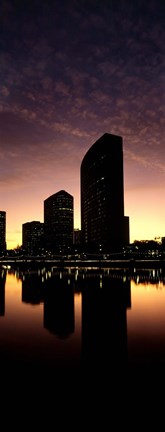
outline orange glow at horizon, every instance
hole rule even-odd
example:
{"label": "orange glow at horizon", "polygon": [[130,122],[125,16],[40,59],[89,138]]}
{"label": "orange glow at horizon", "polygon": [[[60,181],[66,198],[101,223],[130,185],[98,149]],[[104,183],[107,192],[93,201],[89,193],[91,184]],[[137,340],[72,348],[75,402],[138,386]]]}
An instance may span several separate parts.
{"label": "orange glow at horizon", "polygon": [[[162,197],[163,192],[160,188],[153,190],[142,189],[125,191],[125,215],[130,217],[130,244],[135,240],[150,240],[156,237],[165,237],[165,204],[163,208]],[[45,198],[40,195],[38,197],[37,189],[32,199],[31,192],[26,198],[26,203],[21,203],[21,197],[15,204],[14,200],[8,204],[7,212],[6,216],[7,220],[7,228],[6,230],[7,248],[12,249],[22,244],[22,224],[28,221],[37,220],[43,223],[43,201],[49,194],[45,194]],[[81,229],[80,210],[80,205],[79,190],[77,191],[75,187],[73,191],[70,186],[69,190],[65,188],[70,193],[74,196],[74,228],[78,228]],[[19,200],[19,209],[16,205]],[[11,212],[10,206],[13,208]]]}
{"label": "orange glow at horizon", "polygon": [[6,237],[7,249],[13,249],[22,245],[22,225],[27,222],[37,221],[44,222],[43,200],[63,189],[74,197],[74,228],[81,228],[80,201],[80,169],[83,158],[93,144],[105,133],[122,137],[124,188],[124,214],[129,217],[130,227],[130,244],[137,240],[153,240],[157,238],[165,237],[165,161],[164,138],[164,42],[162,37],[164,30],[164,2],[160,0],[130,2],[98,1],[96,6],[95,2],[62,1],[38,2],[17,2],[1,0],[2,38],[3,42],[1,62],[0,105],[0,157],[1,161],[0,182],[0,211],[6,211]]}

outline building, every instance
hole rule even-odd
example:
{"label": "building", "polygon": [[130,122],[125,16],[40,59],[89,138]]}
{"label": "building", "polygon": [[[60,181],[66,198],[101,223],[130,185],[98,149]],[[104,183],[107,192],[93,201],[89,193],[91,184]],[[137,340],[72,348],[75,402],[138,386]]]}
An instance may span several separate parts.
{"label": "building", "polygon": [[75,230],[74,228],[73,237],[73,253],[76,254],[81,252],[81,230],[77,228]]}
{"label": "building", "polygon": [[73,236],[73,241],[74,245],[80,245],[81,243],[81,230],[79,229],[74,229]]}
{"label": "building", "polygon": [[73,245],[73,196],[63,190],[61,190],[47,198],[44,202],[44,219],[45,241],[45,247],[48,252],[57,253],[69,253]]}
{"label": "building", "polygon": [[4,211],[0,211],[0,253],[3,253],[6,249],[6,212]]}
{"label": "building", "polygon": [[161,239],[161,243],[164,248],[165,246],[165,237],[162,237]]}
{"label": "building", "polygon": [[124,191],[123,168],[123,146],[122,137],[106,133],[89,148],[82,161],[81,166],[81,219],[82,241],[84,250],[91,252],[109,252],[119,250],[123,246],[129,244],[129,218],[124,216]]}
{"label": "building", "polygon": [[33,222],[28,222],[23,224],[22,227],[22,245],[27,254],[35,255],[39,253],[40,253],[41,250],[43,246],[44,226],[44,224],[39,221],[31,221]]}

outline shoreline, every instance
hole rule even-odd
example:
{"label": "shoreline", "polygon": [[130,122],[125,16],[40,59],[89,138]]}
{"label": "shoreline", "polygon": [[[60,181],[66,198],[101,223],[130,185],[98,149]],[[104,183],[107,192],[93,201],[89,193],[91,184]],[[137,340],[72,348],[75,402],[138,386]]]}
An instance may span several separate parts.
{"label": "shoreline", "polygon": [[10,267],[15,268],[21,267],[25,268],[29,267],[34,268],[38,267],[39,268],[45,266],[49,268],[54,267],[61,269],[70,268],[91,268],[96,269],[100,268],[118,269],[116,268],[123,269],[143,268],[146,269],[152,268],[160,269],[165,268],[165,260],[157,259],[159,260],[153,259],[125,259],[121,260],[97,259],[93,260],[87,259],[89,260],[71,259],[45,259],[37,257],[17,258],[6,257],[0,259],[0,268]]}

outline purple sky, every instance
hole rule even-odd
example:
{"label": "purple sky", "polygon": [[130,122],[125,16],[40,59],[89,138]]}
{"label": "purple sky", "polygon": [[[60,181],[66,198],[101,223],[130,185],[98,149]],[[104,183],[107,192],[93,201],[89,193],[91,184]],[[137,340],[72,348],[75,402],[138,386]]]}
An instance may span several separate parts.
{"label": "purple sky", "polygon": [[165,2],[160,0],[127,0],[72,0],[68,1],[16,0],[1,0],[0,7],[0,155],[1,162],[0,177],[0,210],[7,211],[7,243],[9,248],[22,243],[22,223],[34,220],[43,221],[43,200],[63,188],[74,196],[75,214],[75,227],[80,227],[80,164],[87,150],[105,132],[123,136],[125,200],[125,215],[130,216],[130,239],[150,239],[156,236],[165,236],[165,149],[164,136],[165,74],[164,62],[165,56]]}

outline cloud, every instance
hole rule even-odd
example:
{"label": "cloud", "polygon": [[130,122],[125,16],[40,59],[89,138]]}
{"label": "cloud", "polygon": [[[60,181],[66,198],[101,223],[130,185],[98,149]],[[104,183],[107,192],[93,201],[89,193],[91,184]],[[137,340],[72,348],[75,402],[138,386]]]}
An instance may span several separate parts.
{"label": "cloud", "polygon": [[55,122],[50,126],[54,129],[53,130],[57,131],[66,135],[73,136],[71,135],[78,137],[89,138],[90,136],[91,135],[82,130],[78,128],[74,128],[74,127],[67,123],[63,123]]}
{"label": "cloud", "polygon": [[10,90],[5,86],[1,86],[0,89],[0,94],[3,96],[8,97],[10,93]]}
{"label": "cloud", "polygon": [[69,96],[70,94],[70,87],[63,82],[61,81],[57,81],[59,82],[56,82],[54,87],[55,91],[56,92],[60,94],[65,96]]}

